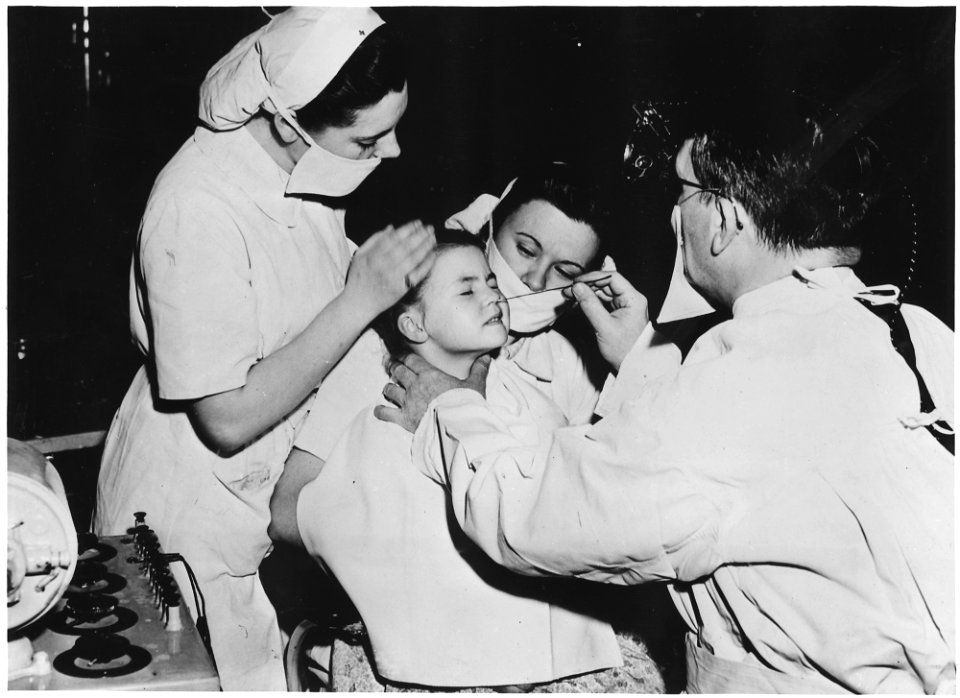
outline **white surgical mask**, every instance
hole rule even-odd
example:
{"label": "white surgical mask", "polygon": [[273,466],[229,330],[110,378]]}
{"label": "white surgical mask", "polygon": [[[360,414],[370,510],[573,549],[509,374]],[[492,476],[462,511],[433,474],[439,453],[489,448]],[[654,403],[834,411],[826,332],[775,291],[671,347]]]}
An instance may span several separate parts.
{"label": "white surgical mask", "polygon": [[705,315],[714,312],[714,309],[703,296],[692,287],[685,276],[682,252],[683,244],[681,210],[679,206],[674,206],[671,217],[671,224],[677,238],[677,250],[673,272],[669,287],[660,312],[657,321],[663,323]]}
{"label": "white surgical mask", "polygon": [[528,295],[534,293],[510,267],[499,251],[491,235],[488,239],[486,247],[488,264],[496,277],[500,290],[507,299],[510,315],[510,332],[518,334],[533,334],[552,326],[570,304],[559,289]]}
{"label": "white surgical mask", "polygon": [[357,160],[336,155],[318,145],[298,123],[290,111],[273,100],[277,110],[307,143],[309,147],[293,168],[285,192],[292,195],[301,194],[340,197],[350,194],[367,178],[380,163],[382,159],[375,157]]}

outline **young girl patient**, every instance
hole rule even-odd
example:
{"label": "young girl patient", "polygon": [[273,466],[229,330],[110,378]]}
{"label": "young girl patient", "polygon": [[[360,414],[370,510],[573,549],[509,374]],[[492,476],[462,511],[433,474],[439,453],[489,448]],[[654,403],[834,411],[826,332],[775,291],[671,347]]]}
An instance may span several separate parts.
{"label": "young girl patient", "polygon": [[[609,625],[556,603],[570,588],[512,574],[494,564],[466,539],[449,511],[444,489],[421,474],[413,460],[432,456],[412,451],[412,436],[397,425],[375,419],[372,406],[356,417],[314,480],[304,485],[296,502],[299,534],[306,549],[335,575],[359,611],[371,642],[375,667],[381,681],[441,688],[499,686],[547,682],[622,664],[617,641]],[[466,378],[476,358],[500,348],[508,339],[508,308],[487,263],[481,241],[467,233],[448,231],[438,234],[437,258],[429,276],[379,319],[376,326],[393,356],[412,351],[451,375]],[[535,379],[505,358],[494,359],[487,377],[486,398],[510,411],[516,434],[534,444],[567,421],[549,396],[534,386]],[[274,507],[292,506],[291,502],[275,496]]]}

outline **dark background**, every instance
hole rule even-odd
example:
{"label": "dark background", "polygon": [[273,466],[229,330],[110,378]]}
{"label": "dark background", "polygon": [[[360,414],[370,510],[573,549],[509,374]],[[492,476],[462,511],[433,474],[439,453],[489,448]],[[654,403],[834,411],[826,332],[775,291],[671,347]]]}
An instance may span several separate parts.
{"label": "dark background", "polygon": [[[953,74],[954,8],[655,8],[515,7],[511,8],[391,7],[380,13],[404,32],[409,50],[410,106],[399,132],[403,156],[381,167],[348,202],[348,229],[357,241],[388,222],[452,213],[483,191],[498,193],[521,164],[537,157],[577,160],[600,166],[619,163],[632,120],[630,105],[637,98],[683,98],[699,89],[751,82],[803,90],[841,109],[853,109],[879,133],[882,147],[912,197],[896,204],[878,226],[887,229],[877,256],[884,274],[902,282],[909,264],[909,236],[915,215],[919,249],[907,295],[953,325],[954,115]],[[194,129],[198,87],[207,69],[241,37],[267,21],[260,8],[91,7],[86,34],[82,8],[8,7],[9,130],[8,215],[8,434],[22,439],[106,428],[140,360],[128,337],[128,265],[139,220],[153,178]],[[636,217],[620,230],[618,264],[657,305],[672,266],[673,245],[665,214],[655,220]]]}

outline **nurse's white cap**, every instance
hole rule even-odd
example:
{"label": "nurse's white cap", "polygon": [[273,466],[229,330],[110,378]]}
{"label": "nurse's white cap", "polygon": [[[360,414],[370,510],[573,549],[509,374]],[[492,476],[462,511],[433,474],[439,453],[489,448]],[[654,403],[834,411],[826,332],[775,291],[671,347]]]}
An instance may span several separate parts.
{"label": "nurse's white cap", "polygon": [[251,119],[262,107],[274,114],[277,110],[272,101],[271,94],[285,107],[294,111],[309,103],[329,84],[366,36],[385,22],[371,9],[350,7],[294,7],[279,14],[263,27],[243,39],[209,71],[200,89],[199,117],[203,123],[215,130],[230,130],[238,128]]}

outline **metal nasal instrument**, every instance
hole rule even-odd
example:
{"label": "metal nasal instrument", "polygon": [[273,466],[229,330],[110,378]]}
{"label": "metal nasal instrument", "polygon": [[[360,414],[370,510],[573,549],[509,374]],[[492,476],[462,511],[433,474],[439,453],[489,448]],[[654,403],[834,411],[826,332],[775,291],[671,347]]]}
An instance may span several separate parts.
{"label": "metal nasal instrument", "polygon": [[[535,295],[552,291],[563,290],[571,288],[578,282],[575,282],[568,285],[559,287],[544,289],[506,298],[504,300],[510,300]],[[610,279],[612,275],[608,274],[607,276],[598,278],[583,282],[589,285],[598,283]]]}

